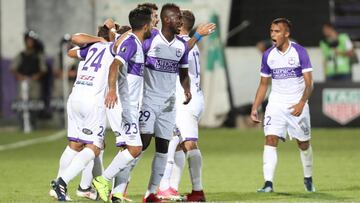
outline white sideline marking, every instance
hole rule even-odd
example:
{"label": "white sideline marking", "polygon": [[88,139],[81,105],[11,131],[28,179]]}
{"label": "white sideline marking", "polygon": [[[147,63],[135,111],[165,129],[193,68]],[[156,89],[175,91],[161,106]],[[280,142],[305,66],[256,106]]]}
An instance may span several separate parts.
{"label": "white sideline marking", "polygon": [[65,136],[67,131],[63,130],[49,136],[38,138],[31,139],[8,144],[2,145],[0,145],[0,151],[3,151],[11,149],[15,149],[23,147],[40,143],[49,142],[59,139]]}

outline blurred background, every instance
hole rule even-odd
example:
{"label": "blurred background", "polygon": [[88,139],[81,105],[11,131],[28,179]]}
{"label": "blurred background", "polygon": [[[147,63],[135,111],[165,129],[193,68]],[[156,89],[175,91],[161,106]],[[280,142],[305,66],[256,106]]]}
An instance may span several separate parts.
{"label": "blurred background", "polygon": [[[201,122],[203,127],[218,127],[222,126],[244,128],[253,127],[248,117],[253,99],[260,79],[259,70],[262,52],[272,45],[269,39],[269,27],[272,20],[279,17],[287,17],[293,24],[291,35],[293,40],[306,47],[314,69],[315,90],[311,99],[312,125],[316,127],[360,127],[360,66],[358,60],[360,40],[360,0],[300,0],[296,1],[276,0],[270,2],[265,0],[176,0],[172,1],[160,0],[151,0],[159,6],[159,13],[163,4],[170,2],[177,3],[180,7],[192,9],[196,17],[196,24],[207,22],[217,22],[218,29],[212,36],[205,38],[199,43],[201,50],[202,86],[206,99],[206,111]],[[71,90],[72,83],[76,76],[77,61],[67,58],[66,51],[73,46],[68,41],[71,34],[80,32],[95,34],[97,27],[110,17],[122,25],[128,25],[127,17],[130,10],[143,1],[136,0],[13,0],[0,0],[0,55],[1,59],[0,80],[0,127],[15,129],[27,132],[43,128],[64,128],[65,124],[64,102]],[[338,64],[343,59],[347,64]]]}

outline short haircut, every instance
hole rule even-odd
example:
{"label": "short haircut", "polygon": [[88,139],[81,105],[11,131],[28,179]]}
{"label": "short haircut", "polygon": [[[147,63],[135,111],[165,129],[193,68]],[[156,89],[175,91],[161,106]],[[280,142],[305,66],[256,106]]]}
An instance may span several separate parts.
{"label": "short haircut", "polygon": [[131,27],[127,25],[122,25],[124,26],[120,26],[117,30],[117,32],[116,30],[117,34],[123,34],[129,30],[131,29]]}
{"label": "short haircut", "polygon": [[175,5],[177,4],[170,3],[168,3],[164,5],[163,6],[161,10],[160,17],[162,21],[165,17],[166,13],[168,10],[172,10],[173,9],[181,11],[180,10],[179,6]]}
{"label": "short haircut", "polygon": [[191,31],[192,27],[193,28],[195,21],[195,17],[192,11],[188,10],[181,10],[181,12],[183,23],[184,28],[188,31]]}
{"label": "short haircut", "polygon": [[142,29],[143,26],[150,23],[152,19],[151,17],[152,11],[148,8],[143,7],[141,8],[136,8],[129,12],[129,22],[131,27],[134,31]]}
{"label": "short haircut", "polygon": [[156,4],[152,3],[142,3],[144,4],[139,4],[138,3],[137,8],[148,8],[152,10],[158,10],[158,8]]}
{"label": "short haircut", "polygon": [[287,26],[289,33],[291,30],[292,25],[291,21],[285,18],[278,18],[274,20],[273,20],[271,24],[277,24],[282,23]]}
{"label": "short haircut", "polygon": [[332,23],[328,22],[327,22],[322,25],[328,27],[335,29],[335,27]]}
{"label": "short haircut", "polygon": [[109,28],[105,25],[101,25],[103,26],[99,26],[98,29],[98,34],[97,32],[98,37],[103,37],[105,40],[110,41],[109,32]]}

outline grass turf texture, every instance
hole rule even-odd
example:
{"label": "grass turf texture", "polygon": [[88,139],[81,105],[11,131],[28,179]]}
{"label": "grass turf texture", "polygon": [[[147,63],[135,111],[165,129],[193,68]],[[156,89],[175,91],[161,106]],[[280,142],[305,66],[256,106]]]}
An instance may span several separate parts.
{"label": "grass turf texture", "polygon": [[[288,141],[279,145],[278,152],[278,162],[274,184],[275,193],[269,194],[261,194],[254,192],[263,185],[262,170],[262,155],[264,139],[262,131],[257,129],[249,130],[223,129],[200,129],[200,146],[203,157],[203,183],[208,201],[278,202],[360,202],[360,182],[359,161],[360,153],[359,148],[360,134],[358,129],[313,129],[314,171],[314,182],[317,190],[316,194],[304,192],[302,167],[298,150],[295,141]],[[56,176],[59,158],[66,144],[66,139],[64,138],[56,141],[38,144],[17,149],[8,150],[0,152],[0,181],[0,202],[55,202],[48,194],[50,181]],[[134,170],[128,192],[128,197],[139,203],[145,191],[149,179],[151,162],[154,147],[152,145]],[[0,136],[0,145],[11,143],[21,140],[42,137],[55,133],[55,131],[48,130],[35,132],[30,135],[7,132]],[[117,151],[113,144],[114,140],[112,133],[108,132],[107,137],[107,146],[104,157],[104,163],[106,167]],[[79,182],[79,176],[70,183],[69,190],[70,195],[76,202],[92,202],[77,197],[75,192]],[[187,166],[180,186],[180,193],[190,192],[191,186]]]}

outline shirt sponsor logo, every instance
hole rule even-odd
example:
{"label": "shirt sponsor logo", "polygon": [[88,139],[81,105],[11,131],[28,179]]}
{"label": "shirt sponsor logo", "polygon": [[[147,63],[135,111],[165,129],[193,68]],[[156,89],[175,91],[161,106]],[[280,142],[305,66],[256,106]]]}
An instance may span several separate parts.
{"label": "shirt sponsor logo", "polygon": [[322,109],[323,113],[328,117],[342,125],[345,125],[360,116],[360,89],[352,88],[325,88],[322,93],[322,104],[323,102]]}
{"label": "shirt sponsor logo", "polygon": [[179,62],[177,61],[170,60],[166,59],[156,58],[154,60],[154,64],[152,63],[150,63],[150,68],[155,70],[158,71],[172,73],[177,73],[179,66]]}
{"label": "shirt sponsor logo", "polygon": [[288,60],[288,64],[290,65],[294,65],[296,61],[295,62],[295,57],[289,57]]}
{"label": "shirt sponsor logo", "polygon": [[271,70],[272,74],[272,78],[275,79],[284,79],[300,77],[302,75],[300,67],[286,67],[282,68],[276,68]]}

